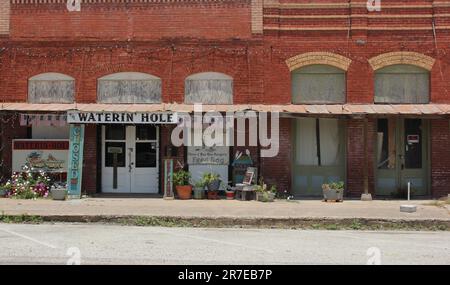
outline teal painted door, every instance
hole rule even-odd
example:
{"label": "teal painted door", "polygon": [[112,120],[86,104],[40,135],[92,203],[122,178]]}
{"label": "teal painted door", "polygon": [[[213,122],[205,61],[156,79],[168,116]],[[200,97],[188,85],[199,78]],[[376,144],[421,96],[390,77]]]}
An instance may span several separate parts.
{"label": "teal painted door", "polygon": [[407,189],[408,183],[410,183],[412,196],[423,196],[428,194],[428,142],[429,138],[428,123],[426,120],[418,119],[379,119],[377,128],[376,149],[376,194],[382,196],[398,196],[399,193],[404,193]]}
{"label": "teal painted door", "polygon": [[294,145],[293,173],[292,177],[293,193],[296,196],[322,196],[322,184],[332,182],[345,181],[345,134],[344,122],[338,119],[312,118],[303,118],[299,119],[295,119],[293,123],[295,132],[293,145]]}

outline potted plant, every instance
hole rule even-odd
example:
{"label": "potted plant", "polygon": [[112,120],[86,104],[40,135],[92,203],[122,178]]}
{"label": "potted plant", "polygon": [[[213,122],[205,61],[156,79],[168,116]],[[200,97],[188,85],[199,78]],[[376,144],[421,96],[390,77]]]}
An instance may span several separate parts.
{"label": "potted plant", "polygon": [[50,189],[51,195],[53,200],[65,200],[67,195],[67,186],[64,184],[66,183],[56,183],[52,185]]}
{"label": "potted plant", "polygon": [[323,191],[324,201],[332,200],[337,202],[339,201],[343,201],[344,186],[344,182],[340,181],[341,182],[335,182],[324,184],[322,186]]}
{"label": "potted plant", "polygon": [[7,193],[7,191],[3,185],[0,185],[0,197],[5,197]]}
{"label": "potted plant", "polygon": [[274,201],[277,190],[276,186],[272,185],[269,189],[267,185],[268,184],[265,184],[261,176],[258,186],[257,184],[256,187],[256,199],[257,201],[266,202],[272,202]]}
{"label": "potted plant", "polygon": [[208,191],[207,192],[208,199],[218,199],[218,194],[221,183],[219,174],[213,173],[207,172],[209,173],[204,173],[202,180],[203,184],[207,187]]}
{"label": "potted plant", "polygon": [[173,180],[178,196],[178,198],[184,200],[191,199],[192,195],[192,185],[190,185],[190,180],[191,176],[189,172],[184,170],[179,170],[173,174]]}
{"label": "potted plant", "polygon": [[204,199],[205,193],[205,186],[203,182],[203,181],[200,180],[195,183],[193,190],[194,195],[194,199]]}

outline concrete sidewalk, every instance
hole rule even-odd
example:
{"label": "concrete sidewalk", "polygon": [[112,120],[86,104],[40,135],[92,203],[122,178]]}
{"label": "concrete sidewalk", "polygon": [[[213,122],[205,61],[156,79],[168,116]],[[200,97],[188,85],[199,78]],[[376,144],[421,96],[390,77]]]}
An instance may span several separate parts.
{"label": "concrete sidewalk", "polygon": [[[65,216],[146,216],[194,218],[198,217],[217,218],[230,218],[293,219],[350,219],[354,218],[363,219],[404,220],[419,220],[424,221],[429,220],[450,221],[450,208],[448,204],[441,207],[430,205],[433,200],[397,201],[386,201],[378,200],[367,202],[356,200],[348,200],[341,203],[327,203],[317,200],[301,200],[289,201],[281,200],[270,203],[264,203],[255,201],[219,200],[165,200],[158,198],[105,198],[87,198],[79,200],[61,201],[55,201],[47,199],[31,200],[19,200],[4,198],[0,198],[0,213],[7,215]],[[417,213],[400,213],[399,206],[406,203],[417,205]]]}

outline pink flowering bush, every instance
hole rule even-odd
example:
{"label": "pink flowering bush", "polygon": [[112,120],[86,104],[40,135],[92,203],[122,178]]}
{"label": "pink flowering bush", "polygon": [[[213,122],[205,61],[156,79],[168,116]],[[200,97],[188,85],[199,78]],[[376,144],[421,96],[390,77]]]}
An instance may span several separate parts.
{"label": "pink flowering bush", "polygon": [[12,178],[8,180],[4,186],[4,188],[6,191],[6,196],[11,198],[24,199],[34,199],[42,197],[47,197],[49,193],[49,189],[50,179],[43,171],[37,173],[33,173],[29,167],[24,167],[24,172],[17,172],[13,173]]}

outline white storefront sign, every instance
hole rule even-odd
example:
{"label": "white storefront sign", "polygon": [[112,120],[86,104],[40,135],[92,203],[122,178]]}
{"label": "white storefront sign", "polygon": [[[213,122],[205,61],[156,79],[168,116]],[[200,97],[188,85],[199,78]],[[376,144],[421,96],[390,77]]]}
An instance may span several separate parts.
{"label": "white storefront sign", "polygon": [[229,147],[188,147],[188,151],[187,160],[189,165],[229,165]]}
{"label": "white storefront sign", "polygon": [[174,124],[178,123],[178,118],[177,113],[165,112],[155,112],[137,113],[115,112],[90,112],[68,111],[67,122],[70,124],[86,124],[90,123],[103,124]]}
{"label": "white storefront sign", "polygon": [[68,160],[69,140],[13,140],[12,163],[12,168],[13,172],[22,172],[25,165],[26,166],[31,167],[33,172],[43,171],[47,172],[60,173],[67,172]]}

